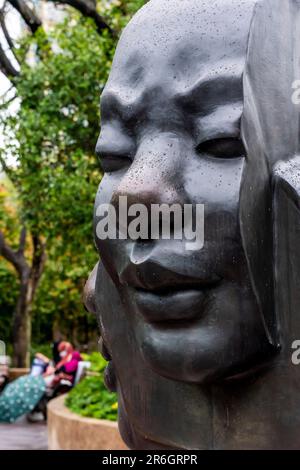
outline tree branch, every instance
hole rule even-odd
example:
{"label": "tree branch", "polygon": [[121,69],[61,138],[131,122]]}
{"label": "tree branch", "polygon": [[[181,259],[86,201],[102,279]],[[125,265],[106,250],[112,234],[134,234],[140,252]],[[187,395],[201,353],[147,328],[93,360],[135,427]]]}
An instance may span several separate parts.
{"label": "tree branch", "polygon": [[[7,106],[14,101],[17,97],[16,93],[15,95],[14,95],[5,102],[3,103],[1,103],[1,99],[4,97],[0,97],[0,110],[5,109],[7,109]],[[0,162],[2,165],[1,156],[0,158]]]}
{"label": "tree branch", "polygon": [[114,35],[115,33],[113,30],[104,19],[96,10],[96,2],[93,0],[46,0],[53,3],[60,4],[65,4],[70,6],[78,10],[84,16],[92,18],[95,22],[97,27],[98,32],[100,33],[104,30],[107,30]]}
{"label": "tree branch", "polygon": [[2,169],[7,175],[8,176],[10,175],[11,171],[9,167],[7,165],[4,158],[0,155],[0,161],[2,168]]}
{"label": "tree branch", "polygon": [[27,25],[30,29],[32,33],[35,33],[40,26],[42,26],[42,22],[41,21],[33,9],[30,8],[24,0],[8,0],[8,1],[20,14],[24,20]]}
{"label": "tree branch", "polygon": [[0,255],[1,255],[14,266],[16,270],[19,274],[21,276],[23,272],[27,267],[27,265],[26,260],[22,257],[9,246],[6,242],[4,236],[4,235],[1,230],[0,233]]}
{"label": "tree branch", "polygon": [[4,234],[0,230],[0,254],[9,262],[13,265],[18,273],[21,280],[27,282],[30,276],[32,282],[30,291],[28,293],[31,300],[33,299],[44,269],[46,258],[46,246],[39,236],[35,235],[32,236],[33,246],[33,254],[31,266],[29,266],[24,254],[26,241],[26,228],[21,229],[20,239],[18,251],[14,251],[5,240]]}
{"label": "tree branch", "polygon": [[31,276],[33,283],[33,289],[32,293],[33,297],[37,288],[42,274],[44,269],[46,258],[46,246],[45,244],[38,235],[32,235],[33,247],[33,255],[31,271]]}
{"label": "tree branch", "polygon": [[4,6],[0,12],[0,24],[5,38],[8,45],[12,51],[13,53],[14,45],[7,28],[6,26],[5,19]]}
{"label": "tree branch", "polygon": [[0,96],[0,101],[3,100],[4,100],[4,99],[10,91],[12,91],[14,87],[14,85],[12,85],[9,87],[10,88],[6,90],[3,95]]}
{"label": "tree branch", "polygon": [[25,248],[26,242],[26,238],[27,232],[25,227],[24,227],[21,229],[19,241],[19,246],[17,254],[24,255]]}
{"label": "tree branch", "polygon": [[6,77],[12,81],[13,78],[18,76],[20,74],[19,73],[8,58],[1,44],[0,45],[0,69],[6,76]]}

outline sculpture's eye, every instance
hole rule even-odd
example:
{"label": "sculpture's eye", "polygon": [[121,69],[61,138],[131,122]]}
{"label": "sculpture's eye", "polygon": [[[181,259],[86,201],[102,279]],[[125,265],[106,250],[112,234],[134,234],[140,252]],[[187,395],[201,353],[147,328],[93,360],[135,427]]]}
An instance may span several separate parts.
{"label": "sculpture's eye", "polygon": [[128,167],[131,163],[131,159],[125,156],[118,155],[104,154],[100,154],[99,156],[100,164],[104,173],[108,173],[120,170]]}
{"label": "sculpture's eye", "polygon": [[217,158],[237,158],[245,156],[245,149],[242,140],[238,138],[220,138],[206,141],[202,143],[197,146],[197,153],[201,154],[205,154]]}

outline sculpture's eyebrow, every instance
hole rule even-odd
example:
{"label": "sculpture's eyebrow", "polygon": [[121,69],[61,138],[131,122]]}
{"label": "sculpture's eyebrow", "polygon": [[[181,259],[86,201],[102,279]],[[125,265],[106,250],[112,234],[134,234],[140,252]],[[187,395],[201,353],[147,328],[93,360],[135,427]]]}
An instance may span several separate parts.
{"label": "sculpture's eyebrow", "polygon": [[198,113],[205,115],[216,109],[217,106],[223,106],[230,103],[240,102],[243,95],[243,85],[242,74],[223,74],[202,78],[200,79],[190,87],[181,92],[177,93],[175,99],[176,103],[190,113]]}
{"label": "sculpture's eyebrow", "polygon": [[[170,99],[185,111],[189,113],[197,113],[203,115],[208,114],[217,107],[229,103],[240,102],[243,91],[243,84],[242,75],[239,68],[235,72],[231,71],[227,73],[209,75],[198,80],[192,85],[180,91],[176,91]],[[118,118],[123,122],[128,124],[137,121],[137,117],[145,107],[147,102],[144,97],[149,94],[149,90],[145,90],[138,95],[133,94],[132,98],[126,97],[116,90],[110,89],[103,93],[101,100],[101,109],[102,119]]]}

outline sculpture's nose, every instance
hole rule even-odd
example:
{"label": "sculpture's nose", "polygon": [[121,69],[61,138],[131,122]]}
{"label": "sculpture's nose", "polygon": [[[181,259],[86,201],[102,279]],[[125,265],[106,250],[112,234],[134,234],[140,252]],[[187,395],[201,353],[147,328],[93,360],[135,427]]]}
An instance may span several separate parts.
{"label": "sculpture's nose", "polygon": [[83,302],[86,309],[91,313],[96,314],[95,295],[95,289],[96,279],[98,268],[98,264],[100,263],[97,263],[91,273],[85,285],[83,293]]}
{"label": "sculpture's nose", "polygon": [[163,135],[155,138],[147,138],[140,145],[134,160],[131,166],[122,179],[117,189],[113,194],[112,203],[118,206],[118,200],[120,196],[126,196],[128,206],[135,204],[143,204],[149,209],[152,204],[178,204],[183,205],[185,201],[182,184],[180,184],[182,177],[180,170],[180,164],[182,156],[182,151],[179,140],[173,136],[167,135]]}

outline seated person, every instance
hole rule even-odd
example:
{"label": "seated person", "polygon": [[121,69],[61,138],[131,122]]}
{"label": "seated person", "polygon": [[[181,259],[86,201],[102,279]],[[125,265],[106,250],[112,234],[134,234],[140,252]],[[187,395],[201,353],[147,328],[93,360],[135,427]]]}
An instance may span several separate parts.
{"label": "seated person", "polygon": [[36,353],[32,365],[30,375],[35,376],[41,375],[44,374],[49,366],[54,366],[59,362],[60,358],[58,348],[62,341],[58,341],[53,343],[52,352],[53,357],[54,358],[50,359],[48,357],[41,353]]}
{"label": "seated person", "polygon": [[[27,414],[28,420],[33,422],[45,419],[47,399],[54,396],[57,391],[58,387],[63,379],[67,380],[73,385],[79,363],[82,359],[79,352],[75,351],[72,345],[67,342],[60,342],[58,349],[60,360],[56,365],[47,365],[44,374],[39,373],[35,375],[31,374],[19,378],[10,383],[0,396],[0,422],[13,422],[22,415]],[[5,384],[8,376],[8,367],[0,366],[0,377],[1,383]],[[42,362],[46,365],[46,359]],[[37,358],[43,360],[39,357]]]}
{"label": "seated person", "polygon": [[62,341],[58,346],[58,351],[60,355],[61,360],[57,363],[55,367],[51,366],[51,365],[47,367],[47,369],[43,375],[45,381],[48,388],[54,388],[62,379],[70,381],[73,385],[78,367],[78,363],[83,360],[82,359],[79,352],[74,350],[73,346],[68,342]]}

